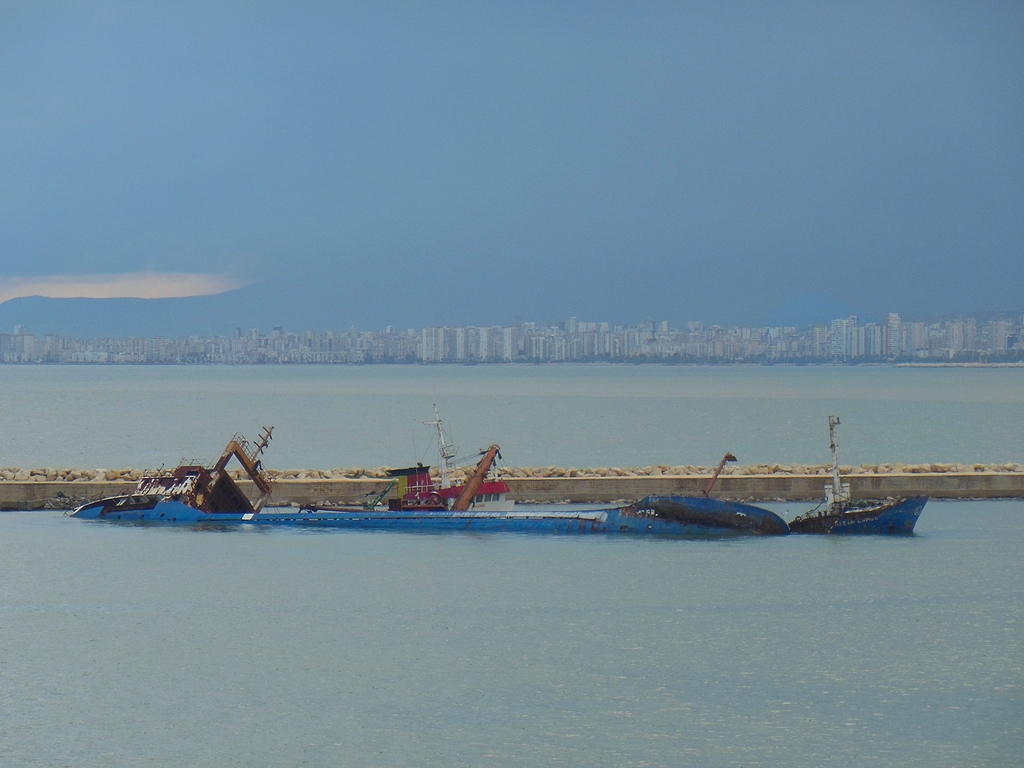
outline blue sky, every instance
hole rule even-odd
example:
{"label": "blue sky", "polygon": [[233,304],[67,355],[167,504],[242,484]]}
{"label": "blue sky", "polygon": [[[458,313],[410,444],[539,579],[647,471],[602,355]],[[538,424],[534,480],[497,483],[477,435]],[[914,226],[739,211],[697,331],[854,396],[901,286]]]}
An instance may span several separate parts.
{"label": "blue sky", "polygon": [[210,293],[238,284],[270,302],[278,324],[298,329],[510,323],[517,316],[549,323],[569,316],[625,322],[655,318],[749,324],[827,302],[872,317],[893,309],[909,316],[1024,309],[1024,6],[1018,3],[504,3],[6,3],[0,6],[0,298],[30,286],[71,285],[63,294],[111,296],[111,286],[149,285],[150,295]]}

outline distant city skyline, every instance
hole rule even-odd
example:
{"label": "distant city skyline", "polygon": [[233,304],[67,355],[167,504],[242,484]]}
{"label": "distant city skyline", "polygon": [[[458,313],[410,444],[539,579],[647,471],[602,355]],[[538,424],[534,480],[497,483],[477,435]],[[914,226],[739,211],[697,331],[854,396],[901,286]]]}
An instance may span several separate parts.
{"label": "distant city skyline", "polygon": [[[379,331],[388,325],[404,328],[517,325],[525,318],[545,326],[559,324],[566,316],[601,317],[601,322],[625,327],[640,323],[654,313],[647,307],[614,314],[601,310],[552,317],[551,312],[533,316],[525,309],[496,320],[481,316],[463,324],[447,320],[443,306],[427,323],[401,323],[398,318],[385,317],[380,324],[369,318],[354,318],[323,323],[303,322],[301,313],[294,312],[295,306],[256,286],[224,293],[177,298],[60,298],[26,297],[0,302],[0,332],[11,333],[14,326],[25,326],[33,334],[44,336],[48,334],[86,338],[177,337],[232,335],[237,327],[269,329],[278,326],[292,332],[339,332],[351,329]],[[809,297],[791,311],[753,323],[743,323],[740,318],[708,318],[689,312],[681,305],[672,312],[657,315],[675,327],[685,327],[689,321],[726,327],[809,327],[815,324],[830,324],[835,318],[857,315],[862,323],[883,322],[889,310],[877,315],[853,311],[837,302],[817,301]],[[933,322],[973,317],[981,323],[995,317],[1017,317],[1024,313],[1024,307],[1011,306],[1000,311],[911,313],[899,306],[898,313],[908,321]]]}
{"label": "distant city skyline", "polygon": [[831,362],[970,361],[1024,359],[1024,316],[992,319],[981,324],[973,317],[931,323],[905,320],[897,313],[889,313],[882,323],[861,323],[856,314],[808,327],[723,327],[690,320],[685,329],[673,328],[668,320],[649,320],[632,327],[570,318],[548,327],[529,321],[510,326],[432,326],[400,330],[390,325],[382,331],[314,332],[288,332],[278,325],[265,334],[259,329],[237,327],[232,336],[169,338],[85,339],[48,334],[39,339],[21,324],[10,334],[0,334],[0,363],[196,364],[479,363],[591,362],[709,362],[728,363]]}

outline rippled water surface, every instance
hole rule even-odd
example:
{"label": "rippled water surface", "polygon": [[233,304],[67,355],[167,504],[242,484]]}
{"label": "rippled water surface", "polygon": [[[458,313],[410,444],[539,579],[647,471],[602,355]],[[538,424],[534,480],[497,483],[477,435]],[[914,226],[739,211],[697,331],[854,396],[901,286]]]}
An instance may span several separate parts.
{"label": "rippled water surface", "polygon": [[[0,512],[0,765],[7,766],[549,766],[1012,766],[1024,755],[1024,502],[932,502],[925,508],[914,537],[798,537],[692,541],[590,536],[429,535],[241,529],[217,531],[88,523],[49,512]],[[0,466],[154,467],[188,457],[210,462],[236,430],[253,436],[263,423],[276,426],[268,467],[392,466],[433,457],[427,421],[435,401],[465,454],[498,441],[509,465],[711,464],[728,449],[744,462],[823,463],[828,459],[827,414],[840,414],[843,462],[1021,461],[1020,425],[1024,423],[1024,370],[927,370],[861,367],[753,368],[589,366],[509,367],[0,367]]]}
{"label": "rippled water surface", "polygon": [[511,466],[630,466],[692,464],[712,465],[728,450],[745,463],[824,463],[829,460],[827,415],[840,414],[842,460],[847,463],[988,462],[1022,461],[1020,425],[1024,423],[1024,369],[908,369],[879,366],[737,367],[576,365],[572,366],[368,366],[362,367],[0,366],[0,466],[155,467],[189,457],[211,462],[236,430],[253,437],[262,425],[275,425],[275,440],[265,462],[273,468],[311,468],[401,466],[415,461],[436,462],[427,421],[436,402],[456,441],[468,455],[496,441]]}
{"label": "rippled water surface", "polygon": [[800,537],[689,541],[592,536],[422,535],[239,529],[224,532],[90,523],[47,512],[0,512],[0,765],[387,766],[1012,766],[1024,752],[1024,566],[1024,504],[1016,502],[932,502],[912,538]]}

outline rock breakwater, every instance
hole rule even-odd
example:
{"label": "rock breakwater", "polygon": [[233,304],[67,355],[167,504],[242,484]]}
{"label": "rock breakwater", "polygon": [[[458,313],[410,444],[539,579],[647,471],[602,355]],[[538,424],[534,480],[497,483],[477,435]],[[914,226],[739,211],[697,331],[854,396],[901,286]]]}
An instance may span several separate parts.
{"label": "rock breakwater", "polygon": [[[714,467],[694,465],[654,465],[645,467],[529,467],[503,468],[499,471],[517,501],[610,503],[664,494],[696,495],[702,492]],[[891,463],[841,467],[855,498],[870,499],[922,495],[934,498],[1024,498],[1024,465],[1016,463]],[[156,472],[134,468],[108,469],[8,468],[0,468],[0,509],[71,508],[85,502],[129,491],[142,476]],[[335,469],[267,470],[274,481],[272,505],[300,505],[330,502],[359,504],[387,488],[387,468],[339,468]],[[829,465],[759,464],[725,468],[712,493],[717,497],[750,501],[820,501],[829,472]],[[238,469],[230,472],[249,493],[253,484]],[[466,475],[456,471],[453,480],[459,484]]]}
{"label": "rock breakwater", "polygon": [[[644,467],[593,467],[581,468],[553,466],[500,468],[499,475],[506,479],[608,478],[679,477],[710,476],[716,467],[692,465],[653,465]],[[146,470],[134,468],[109,469],[53,468],[30,468],[0,468],[0,482],[136,482],[147,474],[156,474],[157,470]],[[916,464],[886,463],[879,464],[845,465],[840,468],[841,474],[859,476],[920,474],[1023,473],[1024,463],[922,463]],[[358,468],[265,470],[274,480],[305,480],[386,479],[387,467],[375,468]],[[726,465],[721,476],[828,476],[831,465],[773,464],[757,464],[740,466]],[[452,477],[454,483],[465,481],[467,471],[457,469]],[[233,468],[230,472],[235,479],[244,479],[244,472]]]}

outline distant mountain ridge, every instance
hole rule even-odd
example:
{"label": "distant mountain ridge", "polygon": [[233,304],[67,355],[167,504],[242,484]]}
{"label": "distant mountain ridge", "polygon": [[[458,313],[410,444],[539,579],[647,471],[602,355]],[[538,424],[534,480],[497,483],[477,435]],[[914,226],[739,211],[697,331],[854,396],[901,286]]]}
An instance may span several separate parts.
{"label": "distant mountain ridge", "polygon": [[259,287],[249,287],[218,295],[181,298],[153,299],[122,298],[106,299],[26,297],[10,300],[0,305],[0,332],[11,333],[16,325],[23,325],[28,333],[41,337],[47,334],[85,338],[106,337],[117,338],[140,337],[147,338],[162,337],[175,338],[187,336],[232,335],[238,326],[245,331],[258,326],[265,334],[274,325],[281,325],[280,314],[266,305]]}
{"label": "distant mountain ridge", "polygon": [[[0,333],[13,333],[15,326],[25,326],[27,332],[38,337],[50,334],[80,338],[178,338],[192,336],[233,336],[238,327],[245,333],[256,327],[266,336],[275,325],[289,332],[347,331],[353,324],[362,330],[382,330],[385,324],[407,327],[386,316],[390,307],[353,306],[352,302],[325,298],[296,301],[287,298],[265,283],[213,296],[159,299],[116,298],[106,299],[23,297],[0,304]],[[761,322],[749,327],[806,326],[845,317],[855,310],[822,296],[806,294],[786,301]],[[1006,315],[1019,317],[1020,313],[986,312],[972,315],[979,320]],[[640,318],[616,318],[586,317],[587,321],[639,322]],[[462,324],[431,319],[417,326]],[[528,318],[544,325],[558,321],[554,318]],[[685,327],[685,321],[674,321],[672,327]],[[861,315],[861,322],[881,319]],[[494,325],[481,319],[477,324]],[[903,317],[905,321],[919,318]]]}

